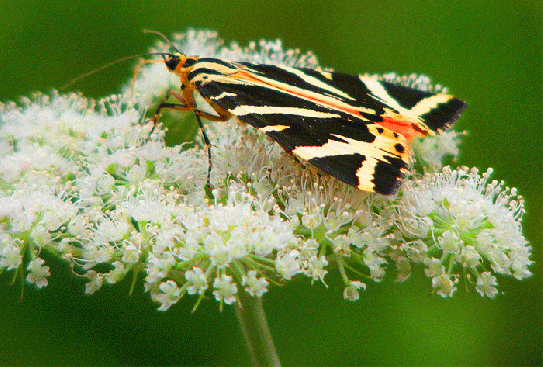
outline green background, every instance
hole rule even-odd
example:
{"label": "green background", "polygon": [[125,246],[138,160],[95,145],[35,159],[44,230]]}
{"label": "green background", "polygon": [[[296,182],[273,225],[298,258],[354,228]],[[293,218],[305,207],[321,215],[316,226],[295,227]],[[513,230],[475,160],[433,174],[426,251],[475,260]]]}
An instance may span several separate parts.
{"label": "green background", "polygon": [[[159,30],[167,35],[192,27],[214,29],[228,42],[281,38],[285,46],[314,51],[322,65],[347,73],[395,71],[400,74],[424,73],[470,104],[456,126],[458,130],[468,130],[457,164],[495,169],[494,177],[518,188],[527,201],[523,231],[533,246],[534,276],[522,282],[500,276],[500,293],[494,301],[460,290],[452,300],[430,295],[430,281],[418,273],[403,284],[395,283],[391,274],[380,284],[370,284],[357,303],[343,301],[339,279],[327,276],[328,289],[301,278],[265,295],[264,305],[279,355],[285,365],[542,365],[542,305],[541,270],[542,226],[542,1],[325,1],[241,1],[221,0],[181,1],[50,1],[0,0],[0,101],[60,86],[79,75],[118,58],[145,52],[155,37],[142,34],[141,29]],[[165,313],[160,313],[142,291],[129,298],[127,284],[107,287],[92,296],[83,296],[84,286],[65,266],[52,262],[50,286],[39,291],[27,286],[24,297],[19,303],[19,286],[9,287],[10,276],[0,276],[0,365],[137,365],[246,364],[250,362],[231,306],[220,313],[214,299],[203,302],[196,314],[189,313],[195,299],[189,297]],[[114,93],[132,74],[130,61],[93,76],[76,87],[87,96],[96,97]]]}

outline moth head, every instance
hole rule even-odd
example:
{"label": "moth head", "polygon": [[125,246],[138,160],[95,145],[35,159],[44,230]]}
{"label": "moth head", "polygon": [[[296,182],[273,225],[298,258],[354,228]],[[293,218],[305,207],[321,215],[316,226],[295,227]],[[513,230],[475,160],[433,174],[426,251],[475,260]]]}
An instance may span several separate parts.
{"label": "moth head", "polygon": [[178,67],[187,67],[186,62],[188,59],[186,56],[180,53],[172,53],[170,54],[163,54],[163,56],[164,62],[168,70],[172,72],[175,72]]}

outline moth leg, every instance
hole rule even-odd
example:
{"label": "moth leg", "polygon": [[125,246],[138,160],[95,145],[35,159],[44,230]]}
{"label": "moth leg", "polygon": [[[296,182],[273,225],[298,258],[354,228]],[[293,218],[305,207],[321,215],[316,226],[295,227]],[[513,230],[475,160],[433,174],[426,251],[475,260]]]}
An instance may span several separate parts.
{"label": "moth leg", "polygon": [[[155,113],[151,119],[151,120],[155,126],[160,118],[161,110],[164,109],[169,109],[183,111],[188,111],[196,109],[194,106],[189,106],[185,101],[182,94],[172,90],[168,90],[164,99],[159,105]],[[170,103],[166,101],[172,96],[182,103]]]}
{"label": "moth leg", "polygon": [[204,140],[205,146],[206,152],[207,150],[208,160],[207,180],[206,182],[208,187],[210,187],[210,177],[212,165],[211,148],[210,140],[209,139],[204,128],[204,126],[202,122],[201,121],[200,115],[195,110],[194,112],[199,125],[199,128],[202,134]]}
{"label": "moth leg", "polygon": [[[182,111],[193,111],[199,124],[199,130],[201,131],[208,157],[207,186],[210,187],[210,178],[212,165],[211,144],[201,120],[201,117],[211,121],[225,121],[229,118],[226,114],[214,115],[196,109],[196,106],[191,106],[187,104],[182,94],[173,90],[169,90],[166,95],[162,103],[160,103],[152,119],[153,124],[155,127],[160,117],[160,113],[162,109],[166,109]],[[180,103],[175,103],[167,102],[170,97],[177,99]]]}
{"label": "moth leg", "polygon": [[[160,117],[160,111],[163,109],[169,109],[181,111],[194,111],[195,114],[208,120],[209,121],[227,121],[230,117],[226,112],[222,111],[217,111],[217,116],[197,109],[196,105],[193,106],[188,104],[184,99],[183,94],[173,90],[168,90],[164,99],[162,103],[158,107],[152,119],[153,123],[157,123]],[[177,99],[181,103],[171,103],[167,102],[170,97]]]}
{"label": "moth leg", "polygon": [[203,111],[199,110],[195,110],[194,113],[199,116],[204,118],[209,121],[226,121],[230,118],[229,117],[228,115],[213,115]]}
{"label": "moth leg", "polygon": [[182,110],[193,110],[195,114],[200,116],[204,118],[209,121],[227,121],[230,117],[230,115],[224,111],[221,110],[215,111],[216,115],[208,113],[204,111],[198,110],[196,104],[191,108],[185,100],[183,94],[173,90],[169,90],[166,100],[164,102],[171,96],[178,100],[182,104],[176,104],[177,108],[173,109]]}
{"label": "moth leg", "polygon": [[178,110],[185,110],[192,109],[197,119],[204,142],[208,157],[207,183],[207,187],[211,189],[210,179],[212,164],[211,144],[201,120],[202,117],[209,121],[227,121],[231,116],[225,111],[221,109],[216,110],[216,115],[208,113],[202,110],[198,110],[196,105],[193,107],[188,106],[182,93],[170,90],[167,95],[168,99],[170,96],[181,102],[183,104],[169,104],[164,101],[163,108],[170,108]]}

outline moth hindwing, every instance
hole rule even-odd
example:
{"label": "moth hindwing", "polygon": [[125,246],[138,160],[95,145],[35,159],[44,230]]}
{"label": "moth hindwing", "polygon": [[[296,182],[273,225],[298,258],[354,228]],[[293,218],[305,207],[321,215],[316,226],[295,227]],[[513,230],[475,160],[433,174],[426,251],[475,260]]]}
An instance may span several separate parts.
{"label": "moth hindwing", "polygon": [[410,144],[413,138],[436,134],[446,130],[457,118],[466,105],[463,101],[449,95],[431,93],[373,79],[338,73],[276,65],[269,65],[241,62],[230,62],[213,58],[190,57],[177,53],[164,56],[166,67],[180,77],[181,92],[170,91],[168,95],[176,98],[181,103],[162,103],[157,110],[157,117],[161,108],[194,111],[203,130],[200,117],[222,122],[233,116],[263,132],[284,148],[287,152],[350,185],[364,191],[391,194],[397,189],[406,171]]}

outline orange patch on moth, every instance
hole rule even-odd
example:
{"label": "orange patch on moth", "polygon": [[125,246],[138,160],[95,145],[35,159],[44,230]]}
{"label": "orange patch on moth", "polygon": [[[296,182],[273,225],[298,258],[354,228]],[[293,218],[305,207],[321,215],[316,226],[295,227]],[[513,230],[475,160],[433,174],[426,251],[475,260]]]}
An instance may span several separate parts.
{"label": "orange patch on moth", "polygon": [[377,124],[401,135],[408,141],[412,141],[414,137],[423,137],[427,135],[427,131],[420,128],[416,123],[409,121],[401,120],[394,118],[384,116],[383,121],[375,122]]}

